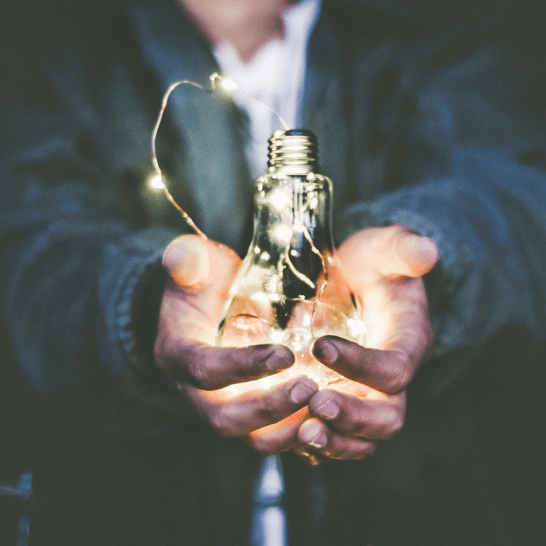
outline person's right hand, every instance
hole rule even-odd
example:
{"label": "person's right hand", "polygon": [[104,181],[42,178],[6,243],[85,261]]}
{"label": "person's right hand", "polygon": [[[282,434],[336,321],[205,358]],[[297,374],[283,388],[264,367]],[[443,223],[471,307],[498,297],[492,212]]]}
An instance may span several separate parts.
{"label": "person's right hand", "polygon": [[[314,382],[305,377],[295,378],[268,391],[259,391],[237,395],[235,389],[223,388],[230,385],[263,377],[290,367],[294,362],[294,354],[284,345],[255,345],[241,348],[215,347],[215,340],[220,312],[240,263],[239,257],[227,247],[194,235],[183,235],[172,242],[164,253],[163,264],[170,276],[167,282],[161,302],[157,336],[154,347],[155,362],[164,376],[177,385],[181,396],[195,411],[203,421],[224,437],[251,437],[252,432],[284,420],[289,422],[292,415],[306,406],[308,401],[318,388]],[[262,448],[251,442],[255,449],[269,455],[290,449],[297,441],[297,429],[292,426],[287,434],[281,430]]]}

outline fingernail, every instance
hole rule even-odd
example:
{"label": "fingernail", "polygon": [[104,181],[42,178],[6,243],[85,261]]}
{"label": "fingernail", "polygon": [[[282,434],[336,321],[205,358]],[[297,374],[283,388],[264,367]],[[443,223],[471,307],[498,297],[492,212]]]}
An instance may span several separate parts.
{"label": "fingernail", "polygon": [[421,235],[418,248],[420,255],[421,259],[426,262],[432,264],[436,263],[439,257],[439,251],[437,246],[435,242],[429,238]]}
{"label": "fingernail", "polygon": [[316,344],[313,351],[314,355],[320,360],[332,364],[337,360],[338,356],[338,351],[331,342],[325,341]]}
{"label": "fingernail", "polygon": [[184,251],[183,244],[178,241],[173,241],[168,245],[163,254],[162,261],[163,265],[167,268],[173,267],[171,264],[176,263],[180,260],[181,253],[182,255]]}
{"label": "fingernail", "polygon": [[331,400],[326,400],[324,403],[317,407],[316,412],[320,417],[328,420],[332,420],[336,418],[340,413],[340,409],[338,405],[335,401]]}
{"label": "fingernail", "polygon": [[304,426],[300,429],[300,440],[305,443],[311,447],[318,449],[325,447],[327,443],[327,437],[321,426],[317,423],[310,422],[308,425]]}
{"label": "fingernail", "polygon": [[303,403],[309,400],[311,396],[317,392],[317,387],[304,382],[298,382],[290,391],[290,398],[293,403],[298,405]]}
{"label": "fingernail", "polygon": [[278,352],[277,350],[273,350],[273,352],[266,358],[265,362],[265,366],[267,370],[273,371],[286,369],[292,365],[294,361],[292,355],[287,354]]}

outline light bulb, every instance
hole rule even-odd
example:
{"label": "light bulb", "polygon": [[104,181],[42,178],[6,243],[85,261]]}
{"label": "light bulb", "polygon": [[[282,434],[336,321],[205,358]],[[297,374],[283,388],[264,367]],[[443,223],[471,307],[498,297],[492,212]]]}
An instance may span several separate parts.
{"label": "light bulb", "polygon": [[313,342],[322,335],[332,334],[360,343],[364,340],[365,328],[349,286],[333,251],[332,224],[332,181],[318,172],[316,137],[308,130],[286,130],[274,132],[269,142],[268,173],[256,179],[254,201],[254,231],[251,245],[232,286],[222,312],[219,324],[217,342],[223,346],[242,346],[265,343],[285,344],[295,353],[297,363],[289,369],[273,376],[239,385],[237,389],[266,388],[301,374],[309,375],[321,388],[343,384],[343,377],[320,364],[311,354]]}

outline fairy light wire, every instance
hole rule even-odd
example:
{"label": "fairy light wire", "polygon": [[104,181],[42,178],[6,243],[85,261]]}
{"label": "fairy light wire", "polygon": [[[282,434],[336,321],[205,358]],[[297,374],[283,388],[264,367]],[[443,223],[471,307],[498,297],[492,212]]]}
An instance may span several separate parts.
{"label": "fairy light wire", "polygon": [[216,91],[220,85],[224,90],[231,91],[236,91],[245,95],[261,103],[271,111],[278,119],[286,131],[289,130],[289,126],[279,113],[268,103],[259,97],[240,88],[232,79],[221,76],[219,73],[215,72],[209,76],[210,84],[210,89],[206,90],[204,86],[194,81],[186,79],[175,82],[169,86],[163,97],[160,110],[153,130],[151,139],[152,157],[152,164],[154,171],[154,177],[168,200],[182,216],[188,225],[200,236],[205,239],[208,239],[205,233],[201,230],[187,213],[176,201],[169,190],[163,180],[163,174],[158,162],[156,142],[158,133],[168,102],[170,96],[175,89],[182,85],[189,85],[206,92],[211,93]]}
{"label": "fairy light wire", "polygon": [[216,72],[211,74],[209,78],[211,82],[211,91],[215,91],[217,87],[217,82],[220,82],[223,88],[232,91],[236,91],[247,96],[252,99],[261,103],[265,106],[275,115],[282,125],[285,130],[290,130],[290,127],[284,119],[270,104],[258,96],[238,87],[237,83],[229,78],[225,78]]}
{"label": "fairy light wire", "polygon": [[187,213],[176,201],[163,181],[163,174],[158,162],[156,144],[157,135],[171,94],[176,88],[182,85],[190,85],[203,91],[205,91],[204,87],[198,83],[190,80],[182,80],[171,84],[164,95],[158,117],[152,133],[151,143],[152,149],[152,164],[155,172],[155,176],[161,181],[161,188],[169,202],[178,210],[188,225],[202,238],[209,239],[206,235],[195,223]]}
{"label": "fairy light wire", "polygon": [[[163,97],[160,110],[152,132],[151,140],[152,158],[152,164],[154,171],[154,178],[160,181],[159,185],[168,200],[182,216],[191,229],[198,235],[204,239],[209,239],[206,235],[196,224],[188,214],[176,201],[163,181],[163,174],[158,161],[156,141],[160,126],[172,92],[181,85],[189,85],[202,91],[209,93],[215,92],[220,87],[225,90],[231,92],[235,91],[243,94],[259,102],[269,109],[277,118],[286,131],[290,130],[290,126],[284,119],[271,105],[261,98],[241,88],[231,79],[214,72],[209,76],[210,84],[210,89],[206,89],[203,85],[191,80],[185,79],[172,83],[167,89]],[[311,323],[311,331],[313,331],[313,323],[321,297],[328,281],[328,270],[325,256],[317,249],[307,228],[300,221],[300,227],[313,252],[320,258],[324,275],[322,283],[318,291],[313,308]],[[291,260],[287,251],[285,261],[292,273],[303,282],[314,289],[316,285],[306,276],[297,270]]]}

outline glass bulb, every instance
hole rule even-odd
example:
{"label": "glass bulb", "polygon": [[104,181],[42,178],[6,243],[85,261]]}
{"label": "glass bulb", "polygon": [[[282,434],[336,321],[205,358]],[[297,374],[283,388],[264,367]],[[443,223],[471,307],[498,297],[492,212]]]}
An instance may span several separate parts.
{"label": "glass bulb", "polygon": [[270,377],[237,386],[238,390],[257,387],[265,388],[305,373],[322,387],[333,386],[343,382],[343,377],[320,364],[311,353],[314,340],[323,335],[332,334],[360,343],[364,340],[365,328],[349,286],[333,251],[332,224],[332,183],[329,178],[318,173],[316,139],[311,132],[301,130],[275,131],[270,140],[268,173],[256,179],[254,201],[254,231],[251,245],[232,286],[220,319],[217,342],[223,346],[244,346],[252,344],[279,343],[287,345],[296,355],[296,363],[290,369]]}

